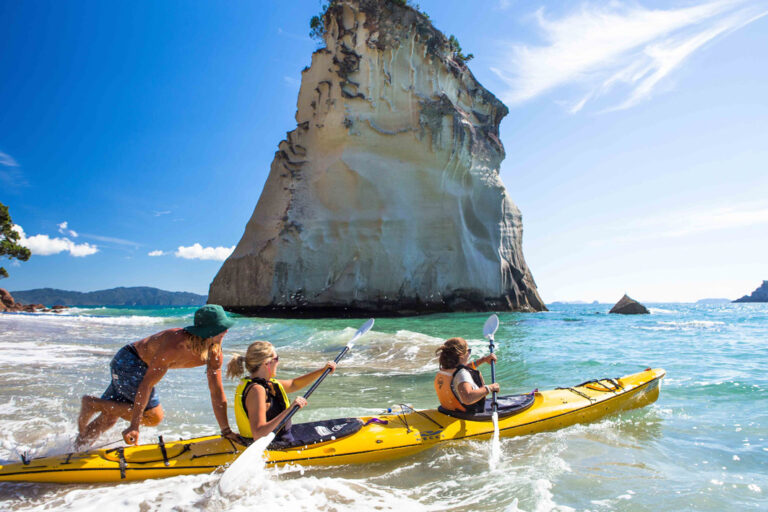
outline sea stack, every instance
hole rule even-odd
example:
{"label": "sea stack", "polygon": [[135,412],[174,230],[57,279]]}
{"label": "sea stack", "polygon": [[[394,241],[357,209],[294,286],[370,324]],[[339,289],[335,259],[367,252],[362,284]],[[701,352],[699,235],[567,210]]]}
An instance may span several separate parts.
{"label": "sea stack", "polygon": [[522,252],[522,215],[509,197],[498,172],[505,153],[499,138],[499,124],[509,109],[475,79],[456,47],[417,10],[386,0],[344,0],[332,2],[324,15],[324,47],[313,53],[311,66],[303,70],[296,117],[297,126],[279,145],[265,186],[243,235],[232,255],[225,261],[211,285],[208,301],[244,314],[337,316],[367,313],[402,315],[450,311],[546,311]]}
{"label": "sea stack", "polygon": [[650,314],[649,310],[643,305],[625,294],[614,306],[608,313],[621,314]]}

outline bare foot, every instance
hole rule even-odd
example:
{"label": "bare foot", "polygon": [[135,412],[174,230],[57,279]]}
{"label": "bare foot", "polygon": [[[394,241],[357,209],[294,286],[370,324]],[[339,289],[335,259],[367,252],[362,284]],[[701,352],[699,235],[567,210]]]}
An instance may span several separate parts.
{"label": "bare foot", "polygon": [[93,409],[93,397],[87,395],[82,397],[81,402],[81,410],[78,419],[78,440],[82,436],[91,418],[97,411]]}

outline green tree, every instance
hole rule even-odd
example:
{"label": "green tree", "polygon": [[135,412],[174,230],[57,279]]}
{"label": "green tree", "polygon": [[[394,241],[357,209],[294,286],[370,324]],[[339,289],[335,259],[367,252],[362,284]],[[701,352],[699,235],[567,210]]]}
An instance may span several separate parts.
{"label": "green tree", "polygon": [[310,19],[310,37],[318,41],[322,41],[326,31],[325,22],[325,15],[328,9],[336,4],[337,0],[329,0],[321,4],[321,11],[318,15],[314,16]]}
{"label": "green tree", "polygon": [[[0,202],[0,257],[6,257],[10,259],[16,258],[22,261],[27,261],[30,257],[31,253],[29,249],[18,244],[20,237],[19,233],[12,229],[13,225],[7,206]],[[0,278],[8,278],[8,273],[4,268],[0,266]]]}
{"label": "green tree", "polygon": [[[329,9],[337,4],[339,0],[326,0],[321,5],[321,11],[318,15],[314,16],[310,19],[310,29],[309,36],[313,39],[322,42],[322,41],[327,29],[325,25],[325,15]],[[386,0],[401,7],[406,7],[408,4],[408,0]],[[421,12],[424,16],[428,18],[425,12]],[[418,11],[418,4],[416,4],[416,8]]]}
{"label": "green tree", "polygon": [[474,55],[470,53],[471,54],[464,55],[461,46],[458,40],[454,35],[450,35],[449,40],[449,45],[453,53],[454,58],[462,63],[466,63],[474,58]]}

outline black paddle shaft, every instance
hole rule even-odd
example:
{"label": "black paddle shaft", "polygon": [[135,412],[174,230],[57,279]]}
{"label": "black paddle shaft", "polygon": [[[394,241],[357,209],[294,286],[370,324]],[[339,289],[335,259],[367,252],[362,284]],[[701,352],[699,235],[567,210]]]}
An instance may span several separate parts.
{"label": "black paddle shaft", "polygon": [[[298,405],[293,405],[288,413],[273,431],[274,435],[278,433],[299,409]],[[328,367],[323,373],[312,385],[303,396],[306,400],[322,382],[331,371]],[[346,354],[349,350],[348,344],[337,356],[333,361],[337,364]]]}
{"label": "black paddle shaft", "polygon": [[[492,397],[492,408],[493,412],[497,412],[497,393],[493,390]],[[491,372],[492,384],[495,384],[495,362],[491,358]],[[491,335],[489,338],[489,344],[490,354],[493,354],[495,346],[494,343],[494,339]]]}

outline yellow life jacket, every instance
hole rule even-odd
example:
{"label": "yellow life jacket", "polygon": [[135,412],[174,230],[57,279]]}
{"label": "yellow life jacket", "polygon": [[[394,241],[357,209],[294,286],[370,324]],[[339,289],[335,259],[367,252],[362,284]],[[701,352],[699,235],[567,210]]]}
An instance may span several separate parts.
{"label": "yellow life jacket", "polygon": [[[253,438],[247,408],[245,404],[245,398],[251,386],[255,384],[263,386],[267,393],[267,398],[269,407],[266,414],[267,421],[272,419],[289,407],[290,403],[286,392],[280,382],[273,378],[268,381],[272,383],[274,389],[279,391],[274,394],[264,379],[247,377],[241,379],[235,393],[235,417],[240,435],[246,437]],[[290,425],[286,424],[284,431],[288,429]]]}

